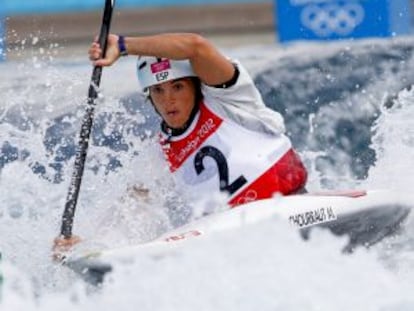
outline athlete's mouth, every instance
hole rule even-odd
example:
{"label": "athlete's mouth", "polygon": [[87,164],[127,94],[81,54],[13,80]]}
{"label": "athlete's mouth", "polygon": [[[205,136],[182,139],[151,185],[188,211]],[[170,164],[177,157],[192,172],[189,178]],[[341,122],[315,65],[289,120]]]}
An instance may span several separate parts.
{"label": "athlete's mouth", "polygon": [[170,110],[172,111],[167,111],[167,115],[170,116],[174,116],[180,112],[177,110]]}

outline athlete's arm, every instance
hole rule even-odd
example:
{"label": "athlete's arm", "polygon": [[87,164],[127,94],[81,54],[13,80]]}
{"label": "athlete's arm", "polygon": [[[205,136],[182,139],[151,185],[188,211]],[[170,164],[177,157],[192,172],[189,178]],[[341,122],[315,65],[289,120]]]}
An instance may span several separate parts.
{"label": "athlete's arm", "polygon": [[[223,84],[229,81],[234,77],[235,69],[234,65],[223,55],[219,52],[213,44],[203,37],[196,34],[185,33],[181,34],[161,34],[152,36],[134,37],[125,37],[125,44],[128,55],[152,56],[156,57],[174,59],[174,60],[189,59],[193,67],[194,72],[198,75],[202,82],[208,85],[218,85]],[[93,43],[89,51],[89,56],[96,66],[111,66],[120,56],[120,52],[118,46],[118,35],[108,35],[108,45],[105,58],[100,60],[102,52],[97,41]]]}

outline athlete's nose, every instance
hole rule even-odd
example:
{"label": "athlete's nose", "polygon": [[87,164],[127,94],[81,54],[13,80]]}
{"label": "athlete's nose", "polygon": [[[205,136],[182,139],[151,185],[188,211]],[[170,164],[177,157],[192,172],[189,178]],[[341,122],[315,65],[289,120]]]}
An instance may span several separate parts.
{"label": "athlete's nose", "polygon": [[165,99],[168,104],[173,104],[175,101],[175,97],[172,89],[171,88],[167,88],[165,91]]}

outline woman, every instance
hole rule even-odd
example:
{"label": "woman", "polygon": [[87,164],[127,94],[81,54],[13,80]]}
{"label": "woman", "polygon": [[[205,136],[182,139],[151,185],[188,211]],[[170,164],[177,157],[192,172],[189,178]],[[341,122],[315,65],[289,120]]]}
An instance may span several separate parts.
{"label": "woman", "polygon": [[189,198],[195,200],[220,192],[226,194],[228,205],[233,206],[255,200],[272,197],[276,193],[287,195],[303,191],[307,176],[306,170],[299,158],[293,150],[289,139],[284,134],[284,127],[281,115],[265,106],[261,97],[251,78],[239,62],[230,60],[224,56],[206,39],[196,34],[162,34],[153,36],[137,37],[126,37],[115,35],[109,35],[105,58],[101,58],[102,50],[96,41],[89,48],[89,56],[96,66],[109,66],[125,55],[138,55],[137,73],[140,84],[156,111],[162,119],[159,143],[179,188],[185,190]]}

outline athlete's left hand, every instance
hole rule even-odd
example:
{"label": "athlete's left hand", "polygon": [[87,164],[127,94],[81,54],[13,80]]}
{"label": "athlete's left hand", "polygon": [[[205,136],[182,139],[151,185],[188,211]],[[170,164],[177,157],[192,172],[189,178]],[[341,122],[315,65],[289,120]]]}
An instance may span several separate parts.
{"label": "athlete's left hand", "polygon": [[52,249],[52,256],[53,260],[59,262],[63,261],[66,257],[67,253],[70,251],[73,246],[77,244],[81,241],[80,237],[76,236],[71,236],[70,238],[66,238],[62,236],[60,236],[54,239],[54,243]]}

